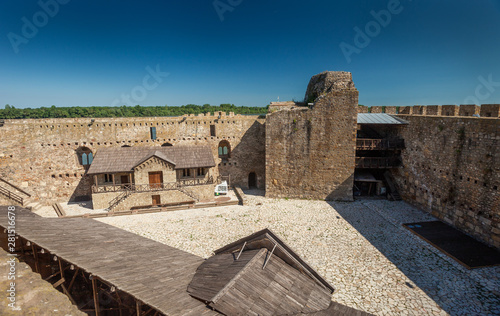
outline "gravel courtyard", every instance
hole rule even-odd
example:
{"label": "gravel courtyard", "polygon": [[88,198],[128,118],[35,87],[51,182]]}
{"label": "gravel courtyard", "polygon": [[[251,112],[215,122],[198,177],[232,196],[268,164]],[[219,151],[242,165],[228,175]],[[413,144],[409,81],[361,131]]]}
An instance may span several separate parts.
{"label": "gravel courtyard", "polygon": [[500,267],[496,267],[467,270],[400,226],[406,222],[434,220],[434,218],[402,202],[391,202],[383,200],[367,200],[350,203],[277,199],[265,199],[260,191],[247,191],[249,206],[236,206],[103,218],[98,220],[206,258],[210,256],[212,251],[240,238],[267,227],[271,229],[336,288],[332,300],[378,315],[500,315]]}

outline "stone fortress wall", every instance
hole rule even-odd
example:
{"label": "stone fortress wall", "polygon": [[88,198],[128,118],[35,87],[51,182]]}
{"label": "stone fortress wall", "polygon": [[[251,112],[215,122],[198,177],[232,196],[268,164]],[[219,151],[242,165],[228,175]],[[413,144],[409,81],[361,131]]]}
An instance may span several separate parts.
{"label": "stone fortress wall", "polygon": [[[266,189],[267,196],[346,200],[351,200],[355,151],[356,113],[368,112],[367,107],[357,106],[358,91],[354,87],[349,73],[337,73],[337,84],[318,75],[314,77],[306,95],[307,103],[284,102],[270,107],[271,113],[267,117],[234,115],[219,112],[214,115],[188,115],[180,117],[47,119],[7,120],[0,127],[0,176],[34,195],[34,199],[46,204],[63,201],[74,201],[90,196],[90,178],[85,175],[85,168],[78,162],[77,149],[85,147],[96,153],[99,148],[121,146],[199,145],[211,145],[221,175],[231,175],[231,184],[248,187],[249,173],[255,173],[257,187]],[[405,200],[491,245],[500,249],[500,105],[460,105],[393,107],[371,107],[370,112],[396,114],[411,123],[400,131],[407,147],[402,153],[402,168],[395,169],[393,174],[400,193]],[[224,140],[229,142],[231,149],[229,158],[223,161],[218,156],[218,144]],[[150,127],[156,127],[157,140],[151,140]]]}
{"label": "stone fortress wall", "polygon": [[399,117],[409,121],[409,125],[402,129],[401,137],[405,139],[406,148],[402,155],[403,167],[393,173],[403,199],[429,212],[433,215],[490,245],[500,248],[500,119],[500,105],[489,104],[480,106],[472,105],[425,106],[401,107]]}
{"label": "stone fortress wall", "polygon": [[[179,117],[113,118],[38,119],[6,120],[0,130],[0,177],[33,194],[35,200],[47,204],[62,201],[72,201],[84,199],[91,195],[90,188],[92,181],[85,173],[85,168],[79,162],[77,153],[79,149],[86,147],[95,154],[100,148],[122,146],[161,146],[168,143],[174,146],[181,145],[207,145],[211,146],[220,174],[224,175],[231,174],[231,184],[248,187],[248,174],[253,171],[257,176],[257,186],[263,189],[265,184],[264,153],[265,148],[264,125],[265,119],[255,115],[249,116],[229,114],[218,112],[213,115],[187,115]],[[230,158],[223,162],[218,156],[218,144],[224,140],[230,143],[231,151]],[[150,131],[152,127],[156,128],[157,140],[152,140]]]}
{"label": "stone fortress wall", "polygon": [[353,201],[353,188],[355,157],[357,106],[358,102],[358,92],[353,83],[351,73],[345,72],[325,72],[312,77],[306,92],[305,100],[312,102],[307,105],[298,103],[294,105],[289,102],[271,104],[270,109],[271,113],[267,115],[266,124],[266,197],[285,197]]}

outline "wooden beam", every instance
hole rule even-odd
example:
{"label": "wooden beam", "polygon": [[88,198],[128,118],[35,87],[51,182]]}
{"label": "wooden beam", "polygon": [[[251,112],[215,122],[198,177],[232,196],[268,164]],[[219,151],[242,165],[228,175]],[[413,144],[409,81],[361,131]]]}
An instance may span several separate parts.
{"label": "wooden beam", "polygon": [[72,303],[72,304],[76,306],[77,305],[75,301],[72,297],[69,292],[66,288],[64,284],[61,284],[61,288],[62,286],[63,291],[68,297]]}
{"label": "wooden beam", "polygon": [[60,280],[53,284],[53,287],[56,288],[60,285],[64,283],[65,281],[64,277],[63,279],[62,277]]}
{"label": "wooden beam", "polygon": [[78,274],[80,268],[78,267],[77,267],[68,287],[68,291],[70,291]]}
{"label": "wooden beam", "polygon": [[142,305],[140,301],[136,299],[136,312],[137,316],[139,316],[143,313],[141,313],[141,309]]}
{"label": "wooden beam", "polygon": [[40,273],[39,265],[38,261],[38,257],[35,244],[33,242],[32,245],[32,250],[35,262],[35,271],[36,273]]}
{"label": "wooden beam", "polygon": [[97,284],[97,279],[94,275],[92,279],[92,284],[93,296],[95,312],[95,316],[100,316],[99,302]]}

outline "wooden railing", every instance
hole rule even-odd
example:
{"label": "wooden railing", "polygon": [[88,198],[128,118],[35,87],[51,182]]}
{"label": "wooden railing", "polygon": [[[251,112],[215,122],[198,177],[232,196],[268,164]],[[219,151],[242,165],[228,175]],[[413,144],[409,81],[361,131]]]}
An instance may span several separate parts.
{"label": "wooden railing", "polygon": [[356,168],[392,168],[399,167],[400,165],[400,159],[395,157],[356,157]]}
{"label": "wooden railing", "polygon": [[1,194],[14,201],[22,205],[23,205],[24,199],[20,196],[0,186],[0,194]]}
{"label": "wooden railing", "polygon": [[22,197],[21,195],[16,193],[9,189],[0,185],[0,194],[1,194],[14,201],[24,206],[25,201],[27,197],[27,198],[31,197],[31,194],[30,194],[16,186],[9,182],[1,178],[0,177],[0,182],[4,183],[18,191],[26,196],[26,197]]}
{"label": "wooden railing", "polygon": [[386,139],[365,139],[361,138],[356,140],[356,150],[376,150],[399,149],[403,149],[405,146],[403,139],[396,139],[392,140]]}
{"label": "wooden railing", "polygon": [[176,182],[165,183],[155,184],[129,184],[107,185],[92,185],[92,193],[99,193],[116,192],[129,191],[134,193],[143,192],[149,192],[171,190],[176,190],[182,187],[199,185],[212,184],[215,182],[212,176],[206,178],[194,179],[190,179],[180,180]]}

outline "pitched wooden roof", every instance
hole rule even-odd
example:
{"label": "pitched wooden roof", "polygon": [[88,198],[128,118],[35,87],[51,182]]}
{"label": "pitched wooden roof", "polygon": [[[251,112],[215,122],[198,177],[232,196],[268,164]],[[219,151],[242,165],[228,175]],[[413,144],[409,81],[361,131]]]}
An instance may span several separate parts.
{"label": "pitched wooden roof", "polygon": [[199,267],[188,288],[188,292],[193,296],[206,302],[209,306],[222,313],[228,315],[282,315],[302,313],[311,313],[325,310],[329,307],[331,299],[331,292],[314,280],[289,265],[277,256],[272,255],[270,250],[262,248],[260,249],[244,251],[236,261],[237,254],[222,254],[216,255],[206,261]]}
{"label": "pitched wooden roof", "polygon": [[97,151],[87,174],[117,173],[118,172],[132,172],[135,167],[154,156],[166,161],[174,165],[176,169],[196,168],[205,167],[215,167],[215,161],[211,149],[207,146],[171,146],[167,147],[158,147],[154,148],[148,147],[130,147],[102,148]]}
{"label": "pitched wooden roof", "polygon": [[[207,307],[204,303],[192,297],[187,293],[186,289],[196,271],[197,267],[203,262],[202,258],[138,235],[126,231],[92,219],[76,218],[67,219],[59,218],[44,218],[36,216],[30,216],[31,212],[16,207],[16,233],[26,239],[49,251],[66,261],[71,263],[126,292],[146,304],[160,311],[166,315],[219,315]],[[0,226],[8,227],[7,206],[0,206]]]}
{"label": "pitched wooden roof", "polygon": [[271,251],[276,244],[276,248],[272,254],[281,258],[285,262],[296,269],[307,275],[314,280],[318,282],[333,293],[334,287],[331,285],[312,268],[282,240],[275,234],[271,230],[266,228],[251,235],[234,242],[219,249],[214,252],[216,254],[239,252],[243,246],[245,250],[265,248]]}

